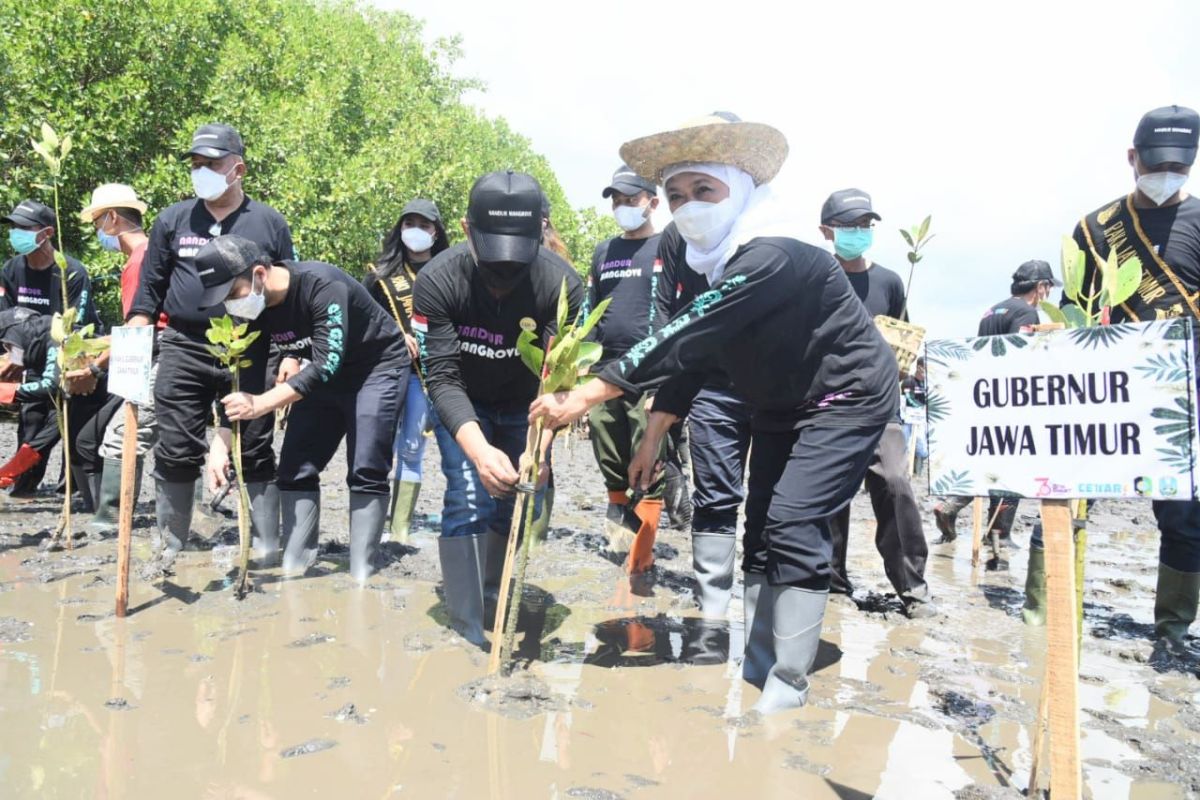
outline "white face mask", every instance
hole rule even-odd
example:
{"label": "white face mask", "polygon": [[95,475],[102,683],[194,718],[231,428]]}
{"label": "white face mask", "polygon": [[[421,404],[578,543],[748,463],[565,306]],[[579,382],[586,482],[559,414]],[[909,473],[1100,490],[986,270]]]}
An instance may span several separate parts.
{"label": "white face mask", "polygon": [[210,201],[216,200],[228,190],[231,184],[226,182],[226,175],[215,171],[207,167],[200,167],[192,170],[191,175],[194,191],[197,197],[203,200]]}
{"label": "white face mask", "polygon": [[251,292],[244,297],[233,299],[227,299],[224,303],[227,312],[232,316],[250,320],[257,319],[265,308],[266,304],[265,293],[265,286],[259,287],[256,294],[254,286],[254,279],[252,278]]}
{"label": "white face mask", "polygon": [[630,232],[636,230],[644,225],[647,219],[648,206],[632,206],[622,205],[613,209],[613,214],[619,226],[625,231]]}
{"label": "white face mask", "polygon": [[703,251],[708,251],[720,243],[728,234],[736,220],[738,211],[730,199],[727,198],[717,203],[698,201],[691,201],[673,211],[673,218],[680,233],[689,245]]}
{"label": "white face mask", "polygon": [[1157,205],[1161,205],[1176,194],[1186,183],[1188,176],[1183,174],[1170,172],[1155,172],[1137,176],[1137,188]]}
{"label": "white face mask", "polygon": [[23,348],[12,346],[10,346],[8,350],[8,359],[11,364],[17,366],[23,366]]}
{"label": "white face mask", "polygon": [[418,227],[405,228],[401,232],[401,240],[411,253],[422,253],[431,249],[434,243],[434,236],[423,229]]}

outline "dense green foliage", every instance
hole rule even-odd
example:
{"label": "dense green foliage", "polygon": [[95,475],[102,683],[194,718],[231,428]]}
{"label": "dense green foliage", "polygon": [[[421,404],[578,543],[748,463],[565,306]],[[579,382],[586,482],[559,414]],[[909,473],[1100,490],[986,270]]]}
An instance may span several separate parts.
{"label": "dense green foliage", "polygon": [[[45,120],[76,145],[62,178],[62,219],[67,249],[89,265],[109,321],[115,319],[117,255],[100,252],[90,228],[78,222],[77,214],[99,182],[131,183],[154,211],[191,195],[188,169],[179,159],[197,125],[218,120],[238,127],[247,145],[247,193],[281,211],[290,223],[300,257],[330,261],[357,275],[374,256],[405,201],[419,195],[438,202],[453,241],[462,236],[457,221],[463,215],[470,185],[480,173],[509,167],[535,174],[551,200],[554,221],[580,269],[587,266],[593,243],[616,230],[610,218],[571,210],[547,162],[501,119],[488,119],[462,101],[471,84],[452,76],[450,68],[458,52],[456,41],[423,44],[419,22],[402,13],[379,11],[355,4],[281,0],[0,0],[0,205],[7,209],[26,196],[50,201],[35,185],[46,182],[43,166],[28,144]],[[530,86],[530,102],[539,102],[536,87]]]}

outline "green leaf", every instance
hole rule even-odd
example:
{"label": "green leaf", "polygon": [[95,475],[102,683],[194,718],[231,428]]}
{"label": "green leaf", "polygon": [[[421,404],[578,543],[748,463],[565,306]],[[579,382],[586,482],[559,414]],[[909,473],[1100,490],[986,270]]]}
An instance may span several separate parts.
{"label": "green leaf", "polygon": [[569,314],[569,298],[567,288],[567,279],[564,277],[561,285],[557,311],[557,329],[559,336],[565,335]]}
{"label": "green leaf", "polygon": [[71,151],[73,146],[70,134],[63,137],[60,147],[60,158],[65,160]]}
{"label": "green leaf", "polygon": [[594,310],[589,314],[583,325],[574,330],[577,339],[584,339],[601,319],[611,302],[611,298],[607,298],[598,304]]}
{"label": "green leaf", "polygon": [[1084,328],[1089,326],[1089,320],[1086,314],[1079,306],[1073,304],[1069,304],[1061,307],[1068,328]]}
{"label": "green leaf", "polygon": [[915,252],[910,252],[907,254],[907,258],[910,263],[914,265],[920,260],[920,256]]}
{"label": "green leaf", "polygon": [[238,366],[243,369],[251,367],[253,364],[252,360],[243,360],[239,362]]}
{"label": "green leaf", "polygon": [[56,264],[61,271],[65,273],[68,269],[68,266],[65,254],[60,251],[56,250],[54,254],[54,259]]}
{"label": "green leaf", "polygon": [[916,247],[914,241],[912,237],[908,231],[904,229],[900,229],[899,231],[901,235],[910,248]]}
{"label": "green leaf", "polygon": [[[224,343],[226,340],[222,330],[217,325],[211,325],[206,331],[206,337],[210,343],[215,345]],[[210,348],[212,351],[214,348]]]}
{"label": "green leaf", "polygon": [[1058,306],[1043,300],[1040,304],[1040,309],[1049,317],[1052,322],[1060,324],[1067,325],[1067,319],[1064,313]]}
{"label": "green leaf", "polygon": [[919,234],[917,238],[919,242],[923,242],[928,232],[931,222],[931,215],[929,215],[922,222],[919,229]]}
{"label": "green leaf", "polygon": [[1132,256],[1121,263],[1117,270],[1116,285],[1111,295],[1112,305],[1119,305],[1133,295],[1142,279],[1142,261],[1136,256]]}
{"label": "green leaf", "polygon": [[1117,287],[1118,263],[1118,254],[1115,249],[1109,252],[1109,255],[1101,266],[1101,306],[1111,305],[1104,297],[1110,298],[1115,296]]}
{"label": "green leaf", "polygon": [[1085,268],[1085,256],[1071,236],[1065,234],[1062,238],[1061,255],[1061,267],[1064,293],[1068,298],[1078,303],[1083,284]]}
{"label": "green leaf", "polygon": [[[223,350],[215,346],[211,345],[207,345],[206,348],[209,353],[216,359],[221,360],[224,358],[224,354]],[[212,333],[211,328],[209,333]]]}
{"label": "green leaf", "polygon": [[541,378],[543,361],[545,356],[544,351],[536,345],[537,337],[532,331],[522,330],[517,342],[517,348],[523,362],[532,373],[540,379]]}
{"label": "green leaf", "polygon": [[66,325],[62,314],[57,313],[52,316],[50,331],[51,339],[56,343],[61,344],[64,340],[66,336]]}
{"label": "green leaf", "polygon": [[582,342],[579,346],[579,351],[575,361],[577,372],[586,370],[599,361],[603,353],[603,349],[601,344],[596,342]]}
{"label": "green leaf", "polygon": [[43,142],[50,150],[57,151],[59,148],[59,140],[57,135],[53,128],[46,122],[42,122],[41,127],[41,133],[43,138]]}
{"label": "green leaf", "polygon": [[41,142],[31,141],[33,150],[49,165],[53,165],[56,160],[49,152]]}

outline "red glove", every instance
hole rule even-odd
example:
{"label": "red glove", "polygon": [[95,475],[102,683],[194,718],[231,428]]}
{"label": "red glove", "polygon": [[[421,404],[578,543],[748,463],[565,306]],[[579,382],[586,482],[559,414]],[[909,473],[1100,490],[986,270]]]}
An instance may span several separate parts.
{"label": "red glove", "polygon": [[16,383],[0,383],[0,404],[11,404],[15,403],[15,396],[18,386]]}
{"label": "red glove", "polygon": [[38,464],[42,458],[41,454],[35,449],[26,444],[22,444],[16,454],[7,463],[0,467],[0,488],[6,488],[12,486],[15,479]]}

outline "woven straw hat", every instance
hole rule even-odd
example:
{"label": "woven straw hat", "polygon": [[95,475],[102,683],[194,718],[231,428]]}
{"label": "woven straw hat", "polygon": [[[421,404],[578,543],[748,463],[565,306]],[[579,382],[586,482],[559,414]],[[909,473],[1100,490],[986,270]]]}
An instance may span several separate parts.
{"label": "woven straw hat", "polygon": [[731,164],[740,168],[752,176],[756,185],[769,182],[778,172],[788,153],[787,141],[783,134],[773,127],[760,123],[744,122],[734,115],[726,112],[715,113],[684,122],[679,128],[626,142],[620,149],[621,158],[643,178],[661,184],[664,170],[675,164],[712,162]]}

